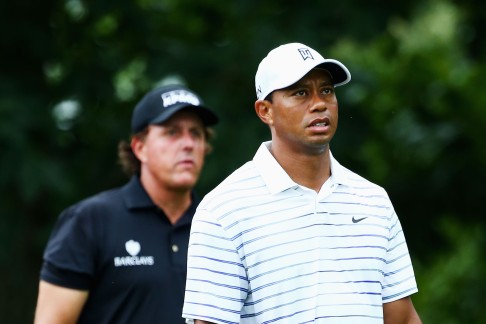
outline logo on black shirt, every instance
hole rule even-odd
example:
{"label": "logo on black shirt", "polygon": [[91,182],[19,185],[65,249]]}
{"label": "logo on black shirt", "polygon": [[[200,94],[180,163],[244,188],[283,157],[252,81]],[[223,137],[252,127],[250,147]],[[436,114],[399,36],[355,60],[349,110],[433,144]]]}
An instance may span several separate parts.
{"label": "logo on black shirt", "polygon": [[154,256],[138,256],[141,250],[141,246],[139,242],[132,240],[130,240],[125,243],[125,248],[129,255],[130,256],[114,257],[114,263],[115,267],[126,266],[143,266],[145,265],[150,266],[154,264]]}

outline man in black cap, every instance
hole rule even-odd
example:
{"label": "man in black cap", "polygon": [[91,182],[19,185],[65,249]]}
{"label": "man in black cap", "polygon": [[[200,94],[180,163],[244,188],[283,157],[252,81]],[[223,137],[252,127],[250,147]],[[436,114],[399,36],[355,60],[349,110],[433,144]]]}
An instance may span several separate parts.
{"label": "man in black cap", "polygon": [[206,107],[195,93],[182,86],[174,85],[156,89],[146,94],[134,109],[131,125],[132,135],[130,143],[121,142],[119,146],[120,161],[125,170],[132,174],[131,180],[122,187],[100,193],[81,201],[62,212],[54,228],[44,253],[44,261],[41,271],[35,323],[185,323],[181,316],[185,283],[188,240],[192,218],[199,201],[193,190],[202,169],[205,156],[209,151],[210,127],[218,122],[217,116]]}

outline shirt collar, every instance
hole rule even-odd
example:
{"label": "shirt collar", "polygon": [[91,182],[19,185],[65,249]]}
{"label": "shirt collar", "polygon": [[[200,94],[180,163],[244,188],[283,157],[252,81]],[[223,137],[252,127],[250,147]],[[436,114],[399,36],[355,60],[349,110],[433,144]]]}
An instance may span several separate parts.
{"label": "shirt collar", "polygon": [[[127,184],[123,187],[123,198],[126,205],[128,209],[159,209],[159,207],[155,205],[142,185],[139,176],[134,175]],[[177,225],[183,225],[191,222],[196,209],[200,201],[199,197],[193,190],[191,193],[191,204],[179,221],[178,220]]]}
{"label": "shirt collar", "polygon": [[126,205],[128,209],[147,208],[156,207],[141,184],[139,177],[134,175],[127,184],[123,187],[124,199]]}
{"label": "shirt collar", "polygon": [[[269,150],[272,141],[262,142],[253,159],[253,160],[263,180],[269,189],[270,193],[275,194],[299,186],[299,185],[292,180],[272,155]],[[347,169],[342,166],[333,156],[330,151],[331,169],[332,180],[336,184],[348,184]]]}
{"label": "shirt collar", "polygon": [[330,152],[331,170],[332,177],[335,184],[346,185],[350,185],[350,177],[349,179],[350,171],[346,168],[344,167],[333,157],[332,152]]}
{"label": "shirt collar", "polygon": [[275,159],[269,150],[270,144],[271,146],[271,141],[268,141],[261,144],[254,157],[253,160],[259,172],[263,179],[271,194],[275,194],[297,186],[299,185],[293,181]]}
{"label": "shirt collar", "polygon": [[122,190],[123,192],[123,199],[128,209],[143,208],[153,207],[156,205],[152,201],[147,193],[143,187],[139,177],[134,175],[127,184],[124,185]]}

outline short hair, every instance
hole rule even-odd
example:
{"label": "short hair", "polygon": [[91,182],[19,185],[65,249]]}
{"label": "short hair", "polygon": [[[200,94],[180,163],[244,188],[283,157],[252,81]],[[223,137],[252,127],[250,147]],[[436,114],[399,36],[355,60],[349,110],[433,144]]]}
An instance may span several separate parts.
{"label": "short hair", "polygon": [[265,100],[271,102],[269,103],[273,103],[273,95],[274,91],[273,91],[267,95],[264,99]]}

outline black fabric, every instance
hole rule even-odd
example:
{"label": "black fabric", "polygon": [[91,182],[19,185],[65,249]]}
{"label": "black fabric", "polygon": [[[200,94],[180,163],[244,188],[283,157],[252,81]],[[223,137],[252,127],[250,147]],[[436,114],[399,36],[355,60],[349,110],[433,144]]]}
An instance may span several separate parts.
{"label": "black fabric", "polygon": [[[172,225],[161,210],[154,205],[141,185],[138,177],[134,177],[125,186],[98,194],[74,205],[62,212],[53,230],[44,254],[44,264],[41,270],[41,279],[51,283],[65,287],[90,291],[88,299],[78,323],[185,323],[181,317],[186,273],[187,250],[192,218],[199,201],[193,193],[193,203],[176,225]],[[177,246],[177,252],[173,252],[173,245]]]}
{"label": "black fabric", "polygon": [[219,119],[209,108],[205,107],[200,97],[187,88],[181,85],[169,85],[163,87],[157,88],[151,91],[144,96],[136,106],[133,112],[131,124],[132,133],[137,133],[143,130],[149,125],[163,123],[180,110],[190,110],[197,114],[201,119],[204,125],[208,126],[216,124]]}

